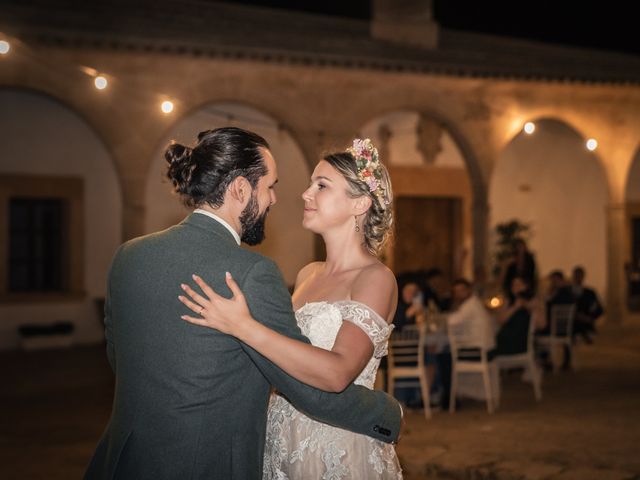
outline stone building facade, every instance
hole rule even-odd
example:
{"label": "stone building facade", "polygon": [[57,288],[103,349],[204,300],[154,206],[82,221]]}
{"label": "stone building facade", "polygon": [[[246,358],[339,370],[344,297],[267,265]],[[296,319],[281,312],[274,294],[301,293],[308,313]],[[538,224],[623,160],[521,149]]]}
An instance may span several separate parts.
{"label": "stone building facade", "polygon": [[[117,2],[59,2],[55,9],[38,0],[27,2],[14,0],[3,5],[0,35],[11,44],[11,51],[0,58],[0,96],[4,134],[14,145],[0,153],[0,199],[6,202],[11,195],[39,193],[38,178],[71,177],[84,179],[82,194],[85,209],[71,268],[78,279],[71,291],[62,295],[14,295],[0,282],[0,348],[13,348],[19,341],[14,329],[22,323],[70,319],[78,326],[79,342],[99,339],[99,321],[84,327],[82,317],[95,317],[93,301],[103,295],[104,279],[111,254],[120,241],[149,232],[149,219],[171,201],[149,196],[162,165],[158,155],[179,126],[197,128],[187,121],[207,110],[213,113],[211,124],[236,124],[266,131],[282,149],[281,177],[291,170],[294,180],[279,207],[285,220],[297,212],[296,198],[322,151],[343,148],[373,120],[398,112],[409,112],[421,120],[423,164],[390,163],[397,194],[462,198],[460,245],[468,251],[462,274],[489,269],[492,249],[490,190],[504,153],[520,135],[525,122],[559,122],[582,142],[597,139],[597,150],[581,154],[600,172],[604,202],[594,205],[593,214],[603,217],[597,233],[602,237],[603,289],[610,322],[635,321],[628,309],[625,266],[632,258],[631,219],[640,213],[640,96],[640,58],[622,54],[562,47],[441,29],[430,17],[430,2],[377,1],[371,22],[200,1],[139,2],[132,6]],[[317,240],[280,221],[277,232],[283,239],[265,250],[284,265],[285,277],[318,254]],[[80,127],[38,143],[40,131],[30,129],[48,108],[65,110]],[[445,132],[465,173],[434,167],[438,150],[429,153],[430,138],[439,138]],[[302,246],[300,254],[291,261],[286,248],[287,234]],[[110,86],[99,92],[92,84],[95,75],[104,75]],[[165,115],[158,107],[163,100],[172,100],[174,111]],[[390,132],[377,126],[376,133],[385,147]],[[578,166],[573,180],[579,185],[581,172]],[[23,159],[24,152],[37,146],[30,157]],[[70,164],[64,163],[73,155],[81,156]],[[45,159],[61,157],[54,166]],[[6,248],[7,230],[0,240]]]}

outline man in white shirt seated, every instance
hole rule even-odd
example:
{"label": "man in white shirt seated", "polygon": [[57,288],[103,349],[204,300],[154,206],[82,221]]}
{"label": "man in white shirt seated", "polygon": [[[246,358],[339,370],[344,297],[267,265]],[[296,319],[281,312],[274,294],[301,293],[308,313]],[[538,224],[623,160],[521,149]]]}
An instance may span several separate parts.
{"label": "man in white shirt seated", "polygon": [[453,291],[454,309],[448,316],[447,320],[450,334],[455,336],[458,341],[467,345],[472,345],[476,347],[483,347],[488,351],[495,349],[495,335],[494,322],[482,302],[473,291],[471,283],[463,278],[459,278],[453,284]]}

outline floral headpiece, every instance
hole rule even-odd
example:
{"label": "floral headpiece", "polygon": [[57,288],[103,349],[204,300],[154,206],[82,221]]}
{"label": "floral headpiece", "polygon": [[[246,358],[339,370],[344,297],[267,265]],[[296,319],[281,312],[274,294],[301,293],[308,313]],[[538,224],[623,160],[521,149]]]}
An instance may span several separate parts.
{"label": "floral headpiece", "polygon": [[384,196],[385,190],[382,184],[382,169],[379,161],[377,149],[373,145],[370,139],[354,139],[352,146],[346,149],[355,157],[358,178],[368,186],[370,191],[376,195],[382,205],[386,205],[390,203]]}

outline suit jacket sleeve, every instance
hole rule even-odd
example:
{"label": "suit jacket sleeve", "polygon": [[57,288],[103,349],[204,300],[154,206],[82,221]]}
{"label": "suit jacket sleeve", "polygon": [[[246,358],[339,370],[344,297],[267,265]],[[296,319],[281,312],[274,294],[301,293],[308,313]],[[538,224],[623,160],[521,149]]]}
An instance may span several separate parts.
{"label": "suit jacket sleeve", "polygon": [[107,285],[104,308],[104,318],[105,334],[107,357],[110,365],[114,373],[116,373],[116,362],[115,349],[113,341],[113,328],[112,319],[111,296],[111,286],[113,281],[115,266],[123,246],[121,245],[114,256],[108,275]]}
{"label": "suit jacket sleeve", "polygon": [[108,360],[111,367],[114,373],[116,372],[115,351],[113,341],[112,329],[111,312],[110,289],[110,285],[108,285],[105,299],[104,310],[104,315],[105,335],[107,355]]}
{"label": "suit jacket sleeve", "polygon": [[[322,391],[297,381],[250,347],[241,344],[258,368],[271,384],[289,400],[296,408],[319,421],[358,433],[364,434],[388,443],[396,441],[399,434],[401,419],[401,410],[397,401],[382,391],[373,391],[361,386],[351,385],[341,393],[331,393]],[[308,343],[308,339],[303,336],[296,323],[290,296],[276,265],[270,259],[261,259],[252,268],[240,283],[253,317],[270,328],[291,338]]]}

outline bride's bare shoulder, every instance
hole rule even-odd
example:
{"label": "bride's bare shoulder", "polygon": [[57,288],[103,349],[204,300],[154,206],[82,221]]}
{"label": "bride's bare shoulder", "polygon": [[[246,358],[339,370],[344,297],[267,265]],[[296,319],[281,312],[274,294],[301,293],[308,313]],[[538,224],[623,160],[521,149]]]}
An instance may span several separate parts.
{"label": "bride's bare shoulder", "polygon": [[397,284],[394,273],[385,265],[382,262],[378,261],[361,269],[354,281],[352,288],[356,290],[375,284],[376,286],[391,290],[395,289]]}
{"label": "bride's bare shoulder", "polygon": [[315,272],[324,265],[324,262],[316,261],[318,262],[311,262],[305,266],[298,272],[295,285],[296,289],[298,287],[308,278]]}
{"label": "bride's bare shoulder", "polygon": [[362,269],[354,281],[351,287],[351,298],[367,305],[388,321],[391,321],[396,308],[397,294],[397,283],[394,273],[386,266],[382,262],[377,262]]}

